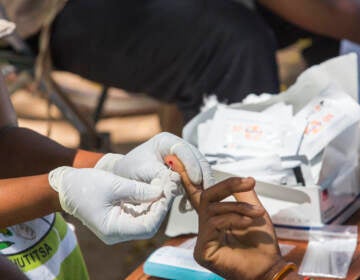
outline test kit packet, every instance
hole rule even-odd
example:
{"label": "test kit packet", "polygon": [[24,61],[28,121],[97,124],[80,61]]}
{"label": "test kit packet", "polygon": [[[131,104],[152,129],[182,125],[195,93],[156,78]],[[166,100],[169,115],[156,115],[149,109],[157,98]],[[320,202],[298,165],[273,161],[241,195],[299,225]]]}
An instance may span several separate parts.
{"label": "test kit packet", "polygon": [[338,278],[345,279],[347,275],[357,244],[357,237],[358,231],[357,226],[345,226],[334,225],[330,226],[326,226],[320,230],[310,230],[309,235],[309,241],[308,246],[300,267],[299,268],[299,275],[318,277]]}
{"label": "test kit packet", "polygon": [[[309,229],[331,224],[339,224],[343,222],[360,207],[359,196],[360,192],[359,151],[359,123],[357,122],[345,130],[328,144],[321,155],[322,161],[320,168],[318,183],[304,186],[286,186],[258,181],[255,189],[275,226],[278,237],[292,239],[307,239]],[[239,109],[254,112],[261,112],[274,105],[281,102],[292,106],[295,115],[307,106],[307,104],[325,90],[335,84],[351,98],[357,102],[358,97],[357,74],[357,61],[354,53],[329,60],[319,65],[311,67],[299,76],[295,84],[285,92],[275,95],[268,100],[257,104],[233,104],[228,107],[235,110]],[[167,236],[174,236],[191,233],[197,233],[198,223],[195,211],[190,211],[186,213],[180,213],[178,206],[180,198],[176,198],[171,211],[166,231]],[[215,107],[202,112],[187,124],[183,131],[183,138],[197,147],[198,136],[197,126],[213,118],[217,109]],[[232,173],[216,171],[215,176],[218,181],[234,176]],[[313,150],[309,153],[313,156]]]}

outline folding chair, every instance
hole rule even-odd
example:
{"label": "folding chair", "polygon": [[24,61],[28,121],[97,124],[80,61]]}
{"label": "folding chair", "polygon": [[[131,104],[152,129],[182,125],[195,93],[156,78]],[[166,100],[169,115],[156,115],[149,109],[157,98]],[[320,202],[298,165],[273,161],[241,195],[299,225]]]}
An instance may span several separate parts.
{"label": "folding chair", "polygon": [[[46,94],[52,104],[54,104],[62,113],[65,119],[74,126],[80,135],[80,148],[97,150],[106,152],[110,150],[110,138],[108,133],[98,133],[95,128],[96,124],[104,114],[105,102],[108,98],[109,90],[107,86],[103,86],[95,107],[90,115],[83,112],[78,107],[52,78],[51,74],[53,70],[50,57],[49,47],[50,27],[52,18],[50,14],[49,18],[50,23],[44,27],[41,32],[39,46],[40,50],[38,56],[32,53],[31,49],[23,39],[15,32],[11,35],[5,38],[6,43],[12,47],[12,49],[0,50],[0,60],[7,63],[7,67],[2,67],[1,71],[5,74],[15,70],[18,74],[17,82],[9,88],[11,94],[20,88],[23,88],[37,77],[40,90]],[[117,112],[117,116],[122,116],[152,113],[159,113],[161,126],[166,130],[180,135],[182,124],[181,119],[175,107],[171,105],[158,106],[153,104],[142,109],[130,110],[124,110],[127,112]],[[0,18],[7,19],[6,12],[0,3]],[[40,69],[40,74],[35,72]]]}
{"label": "folding chair", "polygon": [[[105,101],[108,95],[108,87],[104,86],[103,87],[91,117],[86,117],[51,77],[51,69],[42,65],[44,68],[38,81],[41,91],[45,93],[53,104],[61,111],[65,119],[71,123],[80,134],[80,148],[100,150],[105,152],[110,150],[110,141],[108,133],[98,133],[95,128],[96,123],[98,122],[103,112]],[[4,39],[11,48],[0,50],[0,60],[3,64],[1,70],[5,76],[16,70],[17,76],[16,82],[8,89],[11,95],[18,89],[24,87],[34,80],[36,59],[38,59],[24,40],[15,32]],[[0,3],[0,18],[7,19],[6,12],[3,6]],[[42,63],[46,63],[48,52],[39,54],[42,55]],[[40,48],[46,48],[47,42],[40,42]],[[50,27],[44,32],[49,34]],[[42,37],[40,40],[44,40]]]}

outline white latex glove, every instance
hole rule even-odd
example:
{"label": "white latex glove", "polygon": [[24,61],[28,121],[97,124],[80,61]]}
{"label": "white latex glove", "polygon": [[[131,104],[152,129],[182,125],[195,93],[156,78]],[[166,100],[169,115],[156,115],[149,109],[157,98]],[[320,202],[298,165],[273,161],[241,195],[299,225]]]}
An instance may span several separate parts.
{"label": "white latex glove", "polygon": [[[49,182],[52,188],[59,193],[60,204],[65,211],[79,219],[105,243],[110,244],[129,240],[150,238],[156,233],[167,212],[169,205],[172,201],[172,198],[167,198],[163,196],[164,182],[155,179],[151,185],[133,180],[126,179],[105,171],[94,169],[77,169],[69,167],[60,167],[50,172],[49,177]],[[132,205],[147,202],[147,209],[142,208],[142,212],[135,215],[128,209],[127,205]],[[167,180],[167,184],[175,184]],[[175,186],[165,186],[172,189]]]}
{"label": "white latex glove", "polygon": [[167,133],[160,133],[143,144],[137,147],[125,155],[107,154],[96,164],[95,168],[103,169],[123,177],[149,183],[155,178],[160,178],[169,177],[171,181],[180,184],[181,180],[179,174],[170,170],[164,163],[163,158],[169,154],[175,154],[183,163],[191,181],[197,185],[202,185],[206,188],[210,186],[214,183],[210,167],[206,159],[196,148],[177,136]]}

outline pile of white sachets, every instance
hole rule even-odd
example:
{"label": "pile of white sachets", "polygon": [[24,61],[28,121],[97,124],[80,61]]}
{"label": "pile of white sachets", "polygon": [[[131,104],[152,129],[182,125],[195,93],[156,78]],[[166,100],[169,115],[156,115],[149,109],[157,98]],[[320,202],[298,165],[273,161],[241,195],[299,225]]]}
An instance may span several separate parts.
{"label": "pile of white sachets", "polygon": [[[360,106],[349,95],[336,85],[332,84],[315,96],[302,108],[294,115],[292,106],[283,102],[277,103],[260,112],[235,109],[223,105],[219,105],[213,119],[207,121],[198,125],[198,147],[213,165],[214,169],[234,174],[240,176],[252,176],[261,181],[287,185],[295,185],[306,182],[317,183],[321,162],[321,155],[325,147],[335,138],[348,128],[360,120]],[[302,180],[299,180],[296,168],[301,172]]]}

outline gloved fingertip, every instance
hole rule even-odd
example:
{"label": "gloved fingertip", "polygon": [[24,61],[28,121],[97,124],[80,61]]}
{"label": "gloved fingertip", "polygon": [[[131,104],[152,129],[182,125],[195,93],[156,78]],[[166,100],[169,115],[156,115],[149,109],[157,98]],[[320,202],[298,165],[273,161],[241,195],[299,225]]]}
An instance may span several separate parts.
{"label": "gloved fingertip", "polygon": [[170,180],[176,183],[177,184],[181,183],[181,178],[179,173],[172,171],[170,173]]}
{"label": "gloved fingertip", "polygon": [[169,182],[168,184],[164,186],[164,193],[165,197],[170,199],[173,198],[178,195],[179,191],[179,189],[178,185],[173,182]]}
{"label": "gloved fingertip", "polygon": [[153,182],[155,180],[154,185],[152,182],[150,185],[139,182],[136,186],[133,197],[134,197],[135,202],[147,202],[156,200],[160,198],[163,194],[163,187],[154,178]]}
{"label": "gloved fingertip", "polygon": [[48,176],[48,180],[50,185],[54,190],[58,192],[59,191],[59,187],[62,185],[62,181],[64,174],[67,170],[69,170],[73,169],[73,168],[65,166],[61,166],[63,167],[59,167],[49,172]]}
{"label": "gloved fingertip", "polygon": [[98,161],[94,167],[96,169],[105,170],[103,171],[113,172],[115,171],[115,167],[119,160],[121,160],[124,156],[124,155],[112,153],[107,153]]}
{"label": "gloved fingertip", "polygon": [[156,198],[156,199],[160,198],[163,194],[163,187],[159,185],[152,186],[150,183],[151,188],[147,188],[148,193],[148,197],[152,198]]}
{"label": "gloved fingertip", "polygon": [[175,144],[170,147],[170,154],[176,154],[176,150],[180,148],[181,149],[186,146],[183,144],[185,143],[179,142]]}
{"label": "gloved fingertip", "polygon": [[178,195],[181,191],[182,187],[180,186],[181,184],[181,179],[179,174],[171,171],[171,172],[167,174],[163,174],[161,178],[154,178],[151,183],[151,185],[157,185],[162,187],[165,197],[174,197]]}
{"label": "gloved fingertip", "polygon": [[206,189],[214,185],[215,183],[215,179],[212,171],[211,170],[210,166],[209,165],[204,168],[203,169],[203,185],[204,189]]}
{"label": "gloved fingertip", "polygon": [[202,183],[202,173],[201,166],[199,160],[196,156],[192,150],[191,146],[189,144],[181,143],[177,143],[171,147],[171,152],[176,155],[183,164],[190,179],[194,184],[199,185]]}

